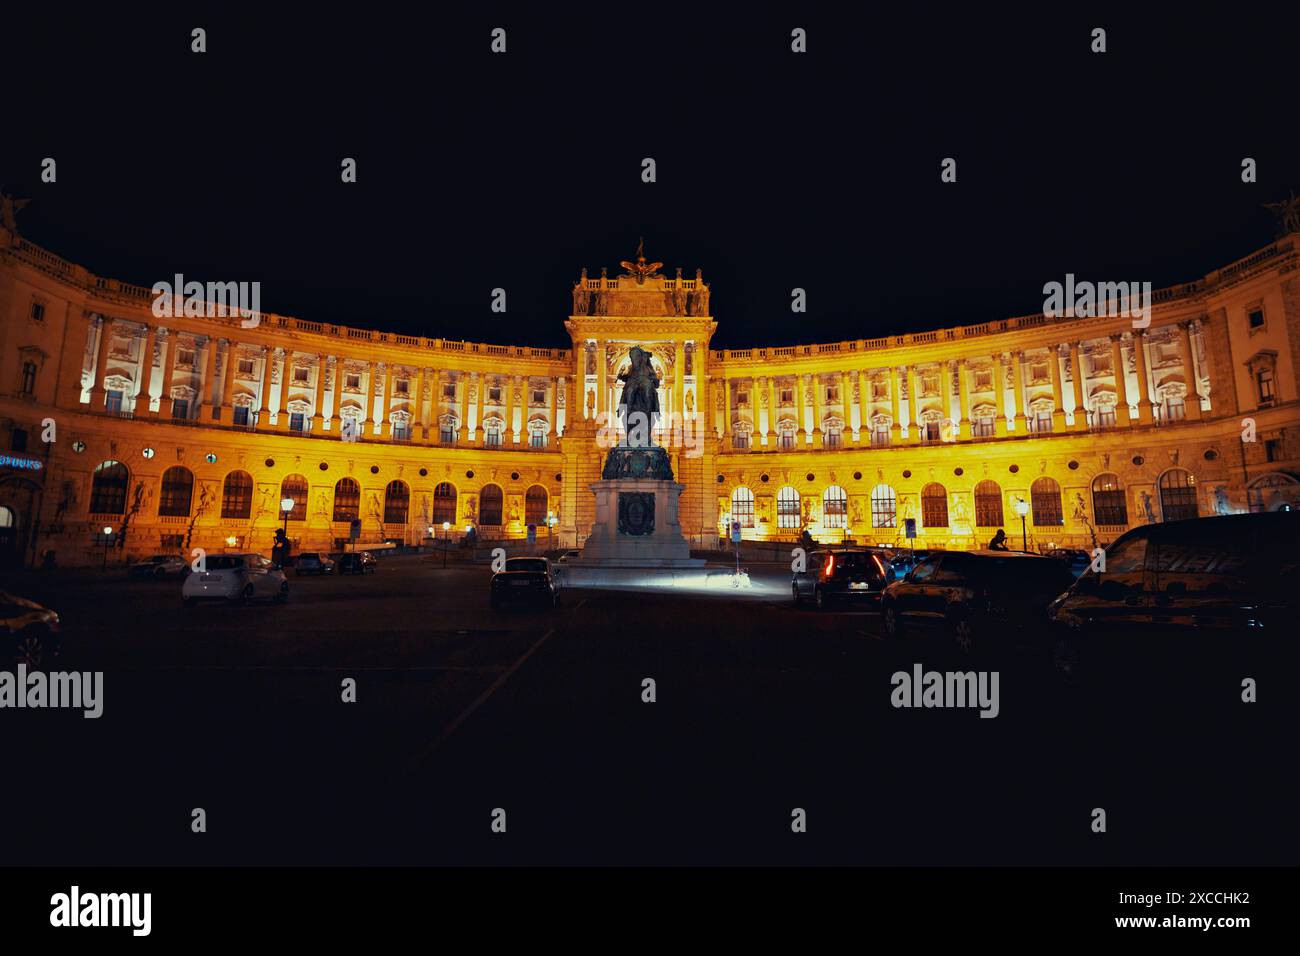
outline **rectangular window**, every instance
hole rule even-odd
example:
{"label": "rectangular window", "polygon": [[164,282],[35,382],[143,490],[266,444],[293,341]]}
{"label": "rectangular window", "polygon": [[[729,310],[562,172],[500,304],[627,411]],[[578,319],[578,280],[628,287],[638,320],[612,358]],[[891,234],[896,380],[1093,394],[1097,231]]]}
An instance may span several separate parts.
{"label": "rectangular window", "polygon": [[24,452],[27,448],[27,433],[26,429],[16,428],[11,431],[11,451]]}
{"label": "rectangular window", "polygon": [[1165,420],[1171,422],[1186,420],[1186,409],[1184,400],[1180,398],[1176,399],[1171,398],[1165,402]]}
{"label": "rectangular window", "polygon": [[1248,327],[1252,330],[1263,328],[1265,324],[1265,316],[1262,308],[1256,307],[1248,310]]}
{"label": "rectangular window", "polygon": [[926,423],[921,426],[921,435],[923,443],[930,444],[941,442],[942,438],[941,424],[936,422]]}
{"label": "rectangular window", "polygon": [[293,381],[296,383],[307,383],[309,380],[309,369],[306,367],[296,367],[293,371]]}
{"label": "rectangular window", "polygon": [[456,397],[456,388],[455,384],[450,383],[443,386],[443,394],[444,398],[454,400]]}
{"label": "rectangular window", "polygon": [[296,412],[289,415],[289,427],[290,431],[301,433],[304,429],[305,421],[305,413]]}
{"label": "rectangular window", "polygon": [[793,404],[793,389],[789,388],[782,388],[780,391],[780,404],[787,405]]}
{"label": "rectangular window", "polygon": [[21,390],[23,395],[30,396],[34,394],[34,390],[37,370],[35,362],[24,362],[22,370],[22,379]]}
{"label": "rectangular window", "polygon": [[1264,368],[1257,373],[1256,380],[1260,405],[1270,405],[1274,403],[1275,397],[1273,370],[1269,368]]}
{"label": "rectangular window", "polygon": [[1116,427],[1116,413],[1114,407],[1093,410],[1088,413],[1090,427],[1097,429],[1104,429]]}
{"label": "rectangular window", "polygon": [[174,399],[172,405],[172,419],[185,420],[189,418],[189,402],[185,399]]}
{"label": "rectangular window", "polygon": [[392,436],[394,440],[401,441],[406,441],[411,439],[411,428],[409,422],[394,422],[392,425]]}
{"label": "rectangular window", "polygon": [[409,396],[409,380],[403,379],[395,381],[395,394],[401,396]]}
{"label": "rectangular window", "polygon": [[1052,432],[1052,417],[1050,412],[1038,412],[1028,417],[1026,422],[1028,432],[1031,433],[1043,434]]}
{"label": "rectangular window", "polygon": [[546,448],[546,433],[539,431],[533,431],[530,436],[530,446],[536,448]]}
{"label": "rectangular window", "polygon": [[748,435],[738,433],[733,435],[733,447],[737,449],[747,449],[749,445]]}
{"label": "rectangular window", "polygon": [[992,369],[979,369],[974,371],[974,389],[982,391],[992,389]]}
{"label": "rectangular window", "polygon": [[488,388],[488,401],[495,403],[501,403],[502,389],[498,386],[493,386]]}
{"label": "rectangular window", "polygon": [[825,447],[830,448],[839,448],[842,444],[842,431],[839,429],[829,429],[825,435]]}
{"label": "rectangular window", "polygon": [[545,404],[546,400],[546,391],[542,389],[536,389],[532,391],[532,396],[531,400],[532,404],[537,405]]}
{"label": "rectangular window", "polygon": [[106,395],[106,410],[110,412],[120,412],[122,408],[123,393],[119,390],[109,390]]}
{"label": "rectangular window", "polygon": [[31,308],[30,316],[32,320],[39,322],[43,322],[45,311],[45,305],[39,302],[33,302]]}
{"label": "rectangular window", "polygon": [[737,391],[737,405],[740,407],[745,407],[749,405],[749,393],[746,391]]}
{"label": "rectangular window", "polygon": [[1092,374],[1096,375],[1110,372],[1112,365],[1112,356],[1110,352],[1104,352],[1101,351],[1093,353],[1090,357],[1090,362]]}
{"label": "rectangular window", "polygon": [[191,349],[178,348],[177,357],[177,365],[184,367],[193,367],[195,363],[195,351]]}
{"label": "rectangular window", "polygon": [[456,439],[456,430],[450,425],[443,424],[440,428],[440,443],[446,445],[454,444]]}
{"label": "rectangular window", "polygon": [[249,407],[245,406],[236,406],[233,410],[233,424],[240,426],[247,426],[249,423]]}
{"label": "rectangular window", "polygon": [[1046,362],[1036,363],[1031,364],[1030,373],[1031,381],[1037,382],[1046,381],[1048,378],[1048,366]]}
{"label": "rectangular window", "polygon": [[485,432],[485,445],[492,447],[498,447],[502,445],[502,432],[499,427],[488,427]]}
{"label": "rectangular window", "polygon": [[359,373],[348,373],[345,377],[345,388],[355,390],[359,390],[361,386],[361,377]]}
{"label": "rectangular window", "polygon": [[182,549],[184,545],[184,534],[172,533],[160,534],[160,550],[167,551],[178,551]]}
{"label": "rectangular window", "polygon": [[995,431],[995,424],[993,418],[979,418],[972,421],[972,436],[976,438],[987,438],[994,437]]}
{"label": "rectangular window", "polygon": [[872,447],[888,447],[890,443],[890,426],[886,425],[876,425],[871,434],[871,443]]}
{"label": "rectangular window", "polygon": [[826,386],[825,393],[826,396],[825,401],[828,403],[834,403],[839,401],[839,390],[838,386],[830,386]]}
{"label": "rectangular window", "polygon": [[787,430],[779,433],[778,445],[781,450],[790,450],[794,448],[795,444],[795,432]]}
{"label": "rectangular window", "polygon": [[254,375],[254,361],[251,359],[238,359],[237,370],[240,377],[251,377]]}
{"label": "rectangular window", "polygon": [[1282,443],[1280,439],[1268,439],[1265,441],[1266,461],[1271,462],[1282,460],[1283,454]]}

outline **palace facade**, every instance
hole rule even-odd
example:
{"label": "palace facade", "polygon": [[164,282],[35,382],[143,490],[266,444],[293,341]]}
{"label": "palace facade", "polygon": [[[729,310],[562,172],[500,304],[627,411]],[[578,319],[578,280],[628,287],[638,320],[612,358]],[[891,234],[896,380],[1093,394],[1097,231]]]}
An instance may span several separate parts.
{"label": "palace facade", "polygon": [[1125,317],[1057,318],[1039,315],[850,342],[719,351],[709,348],[716,327],[703,277],[666,276],[639,256],[617,276],[581,277],[574,286],[568,350],[489,344],[391,334],[270,314],[154,315],[154,290],[100,277],[0,227],[0,553],[10,562],[84,564],[172,551],[270,550],[275,530],[284,526],[297,550],[338,550],[352,542],[418,544],[434,536],[524,539],[580,548],[590,528],[604,450],[618,435],[618,378],[633,344],[648,350],[661,381],[658,439],[669,448],[682,495],[679,519],[693,546],[712,548],[733,518],[747,539],[793,541],[805,528],[820,541],[897,544],[914,518],[917,547],[979,548],[1001,527],[1020,545],[1022,501],[1029,548],[1093,547],[1138,524],[1193,516],[1300,506],[1300,232],[1200,278],[1155,293],[1149,327]]}

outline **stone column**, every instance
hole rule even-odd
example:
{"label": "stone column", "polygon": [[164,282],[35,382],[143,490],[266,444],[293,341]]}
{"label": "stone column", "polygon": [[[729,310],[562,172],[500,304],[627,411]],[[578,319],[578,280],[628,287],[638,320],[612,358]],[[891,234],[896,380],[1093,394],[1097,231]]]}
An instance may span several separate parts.
{"label": "stone column", "polygon": [[223,377],[224,381],[221,395],[222,419],[233,423],[233,404],[235,375],[238,364],[238,350],[235,342],[228,339],[223,339],[224,353]]}
{"label": "stone column", "polygon": [[[149,412],[151,403],[150,390],[153,368],[153,363],[157,331],[156,326],[148,325],[147,331],[133,409],[133,414],[139,416]],[[142,400],[145,407],[141,407]]]}
{"label": "stone column", "polygon": [[[555,396],[552,404],[552,408],[555,418],[553,428],[557,437],[561,437],[567,428],[571,411],[571,397],[567,392],[567,376],[561,375],[555,379]],[[559,419],[561,410],[564,411],[565,422],[561,425]]]}
{"label": "stone column", "polygon": [[840,372],[840,403],[844,423],[841,439],[846,446],[853,440],[852,436],[856,433],[853,427],[853,417],[854,405],[849,371],[845,370]]}
{"label": "stone column", "polygon": [[1005,381],[1003,361],[1004,357],[1002,353],[998,353],[993,356],[993,364],[992,368],[995,416],[994,422],[995,428],[995,437],[1005,437],[1007,433],[1007,422],[1005,412]]}
{"label": "stone column", "polygon": [[898,444],[901,436],[900,401],[900,377],[898,368],[891,365],[889,385],[891,401],[891,413],[890,440],[891,444]]}
{"label": "stone column", "polygon": [[778,395],[777,382],[775,376],[767,376],[765,386],[768,393],[768,414],[766,435],[767,445],[771,447],[777,434],[776,421],[779,410],[777,399]]}
{"label": "stone column", "polygon": [[[870,444],[870,439],[872,427],[870,420],[872,377],[871,370],[859,370],[855,373],[858,381],[859,393],[858,403],[859,411],[859,444],[866,446]],[[863,437],[864,431],[867,437]]]}
{"label": "stone column", "polygon": [[[216,379],[217,340],[210,334],[207,338],[205,360],[205,370],[202,380],[202,393],[199,414],[200,419],[214,420],[218,417],[217,408],[214,404],[214,388],[217,384]],[[220,401],[219,394],[216,401]]]}
{"label": "stone column", "polygon": [[1049,368],[1053,392],[1053,401],[1054,405],[1052,414],[1053,432],[1063,431],[1065,427],[1065,414],[1063,404],[1063,389],[1059,345],[1053,345],[1048,348]]}
{"label": "stone column", "polygon": [[[674,361],[675,384],[673,400],[675,406],[673,410],[680,420],[684,420],[685,414],[685,344],[681,341],[675,342]],[[673,422],[669,421],[668,425],[671,432]]]}
{"label": "stone column", "polygon": [[[1122,424],[1131,425],[1135,420],[1131,415],[1127,393],[1126,368],[1123,351],[1122,334],[1116,333],[1109,336],[1112,344],[1112,372],[1115,386],[1116,402],[1115,408],[1117,421],[1117,425]],[[1119,415],[1123,415],[1123,422],[1120,421]]]}
{"label": "stone column", "polygon": [[415,412],[412,418],[411,438],[424,444],[428,444],[428,427],[426,413],[426,400],[425,395],[429,371],[425,366],[420,366],[417,375],[415,399]]}
{"label": "stone column", "polygon": [[548,391],[547,398],[547,415],[548,423],[546,435],[546,443],[548,448],[553,446],[558,433],[558,405],[559,383],[563,381],[562,377],[557,379],[549,379],[547,386]]}
{"label": "stone column", "polygon": [[327,357],[322,353],[317,356],[315,391],[314,389],[313,413],[311,419],[311,432],[317,434],[323,432],[324,417],[323,415]]}
{"label": "stone column", "polygon": [[288,400],[288,395],[292,373],[292,351],[284,348],[277,348],[276,352],[280,353],[280,387],[277,401],[276,418],[276,431],[285,432],[289,431]]}
{"label": "stone column", "polygon": [[484,415],[486,380],[480,381],[479,372],[470,372],[470,380],[475,399],[475,425],[473,431],[473,441],[481,446],[484,439]]}
{"label": "stone column", "polygon": [[459,409],[459,425],[457,433],[458,443],[465,444],[468,438],[469,402],[469,381],[464,372],[456,371],[454,383],[460,394]]}
{"label": "stone column", "polygon": [[170,395],[176,360],[180,342],[176,329],[168,329],[165,342],[166,348],[166,356],[163,364],[164,368],[161,384],[160,399],[158,410],[155,414],[156,417],[172,417],[174,402]]}
{"label": "stone column", "polygon": [[392,424],[391,417],[393,388],[397,367],[392,362],[382,364],[384,371],[384,382],[382,407],[376,411],[379,420],[376,432],[384,438],[392,438]]}
{"label": "stone column", "polygon": [[1024,370],[1023,364],[1024,352],[1019,350],[1012,353],[1014,382],[1013,397],[1015,404],[1014,424],[1016,433],[1023,436],[1027,431],[1027,411],[1025,397]]}
{"label": "stone column", "polygon": [[732,434],[731,411],[731,391],[730,378],[724,375],[721,384],[723,399],[723,431],[722,436],[725,449],[730,450],[732,444],[730,439]]}
{"label": "stone column", "polygon": [[515,428],[515,413],[519,403],[516,397],[519,386],[519,376],[510,376],[505,379],[502,386],[505,393],[505,420],[503,438],[503,445],[514,446],[518,445],[518,434]]}
{"label": "stone column", "polygon": [[922,428],[920,420],[920,401],[918,389],[917,367],[913,365],[905,368],[908,384],[909,420],[909,444],[918,445],[922,442]]}
{"label": "stone column", "polygon": [[1087,418],[1087,410],[1085,406],[1085,391],[1083,367],[1081,355],[1081,344],[1078,340],[1070,344],[1070,357],[1072,373],[1074,405],[1074,426],[1076,431],[1086,431],[1088,427]]}
{"label": "stone column", "polygon": [[331,381],[332,391],[330,425],[330,432],[339,435],[341,427],[341,404],[346,377],[346,367],[345,360],[338,356],[330,356],[328,368],[332,369]]}
{"label": "stone column", "polygon": [[956,438],[971,437],[972,432],[971,423],[967,361],[964,357],[956,361],[956,370],[958,378],[959,408],[960,419],[956,431]]}
{"label": "stone column", "polygon": [[[99,335],[90,400],[91,408],[97,410],[102,410],[106,404],[106,390],[104,383],[107,371],[107,365],[112,336],[112,322],[108,317],[101,315],[99,319]],[[152,354],[147,359],[152,368]]]}
{"label": "stone column", "polygon": [[1199,391],[1199,377],[1196,371],[1196,366],[1191,336],[1192,320],[1180,322],[1181,345],[1187,391],[1185,399],[1186,417],[1188,421],[1200,421],[1202,417],[1201,401]]}
{"label": "stone column", "polygon": [[811,435],[814,448],[822,448],[824,444],[823,422],[825,401],[824,396],[824,386],[819,373],[812,373],[811,377],[813,392],[813,425]]}
{"label": "stone column", "polygon": [[1150,424],[1153,419],[1148,378],[1148,366],[1145,348],[1145,330],[1138,329],[1133,331],[1132,338],[1138,382],[1139,397],[1138,401],[1139,415],[1139,422],[1143,424]]}
{"label": "stone column", "polygon": [[596,344],[597,376],[597,394],[596,411],[598,416],[602,413],[608,413],[607,352],[607,343],[603,340],[599,340]]}
{"label": "stone column", "polygon": [[807,412],[807,386],[808,376],[806,373],[795,376],[796,406],[798,415],[796,437],[796,447],[801,450],[806,446],[807,438],[806,424]]}
{"label": "stone column", "polygon": [[257,429],[262,430],[267,430],[269,425],[270,411],[270,392],[274,359],[272,347],[263,346],[264,364],[262,380],[260,391],[260,407],[257,414]]}

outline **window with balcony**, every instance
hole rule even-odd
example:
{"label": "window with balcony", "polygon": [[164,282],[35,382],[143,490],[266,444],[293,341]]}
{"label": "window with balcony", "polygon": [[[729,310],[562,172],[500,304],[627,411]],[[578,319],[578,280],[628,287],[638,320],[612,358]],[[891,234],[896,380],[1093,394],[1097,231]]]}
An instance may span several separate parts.
{"label": "window with balcony", "polygon": [[234,406],[232,421],[234,425],[248,427],[250,419],[250,410],[248,406]]}
{"label": "window with balcony", "polygon": [[305,413],[299,412],[294,412],[289,414],[289,429],[291,432],[302,433],[305,429]]}
{"label": "window with balcony", "polygon": [[878,424],[873,427],[871,434],[871,447],[888,447],[890,444],[890,426],[886,424]]}
{"label": "window with balcony", "polygon": [[971,424],[971,433],[974,438],[990,438],[995,436],[995,419],[992,417],[982,417],[973,420]]}
{"label": "window with balcony", "polygon": [[1259,406],[1271,406],[1276,399],[1273,367],[1263,367],[1258,370],[1255,377]]}
{"label": "window with balcony", "polygon": [[1089,427],[1093,429],[1104,429],[1116,427],[1116,413],[1115,409],[1112,405],[1112,407],[1098,408],[1088,411],[1087,415]]}
{"label": "window with balcony", "polygon": [[175,420],[189,420],[189,401],[186,399],[178,398],[172,400],[172,418]]}
{"label": "window with balcony", "polygon": [[502,423],[498,421],[492,421],[485,424],[484,435],[484,442],[487,447],[500,447],[503,442],[503,436]]}
{"label": "window with balcony", "polygon": [[105,406],[107,411],[115,413],[122,411],[123,393],[121,390],[108,390],[106,394],[106,402]]}

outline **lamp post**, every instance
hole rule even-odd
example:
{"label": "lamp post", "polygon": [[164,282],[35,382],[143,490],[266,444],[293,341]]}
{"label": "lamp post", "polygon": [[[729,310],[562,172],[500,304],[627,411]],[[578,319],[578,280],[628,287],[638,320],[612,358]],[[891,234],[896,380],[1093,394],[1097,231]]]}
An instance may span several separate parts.
{"label": "lamp post", "polygon": [[1018,498],[1014,506],[1014,509],[1021,519],[1022,525],[1022,551],[1027,551],[1027,541],[1026,516],[1031,508],[1029,504],[1024,498]]}
{"label": "lamp post", "polygon": [[445,520],[443,523],[444,539],[444,545],[443,549],[444,553],[444,570],[447,566],[447,554],[449,546],[449,539],[450,521]]}
{"label": "lamp post", "polygon": [[548,511],[546,521],[548,532],[548,551],[553,550],[553,530],[554,526],[557,521],[554,511]]}
{"label": "lamp post", "polygon": [[106,526],[102,529],[104,544],[102,571],[106,571],[107,557],[110,542],[113,534],[113,530],[111,526]]}
{"label": "lamp post", "polygon": [[281,500],[280,505],[283,516],[283,529],[287,541],[287,522],[291,513],[295,506],[295,499],[291,497],[286,497]]}

